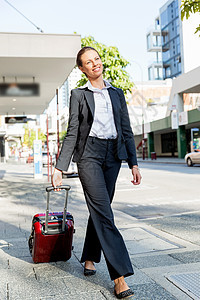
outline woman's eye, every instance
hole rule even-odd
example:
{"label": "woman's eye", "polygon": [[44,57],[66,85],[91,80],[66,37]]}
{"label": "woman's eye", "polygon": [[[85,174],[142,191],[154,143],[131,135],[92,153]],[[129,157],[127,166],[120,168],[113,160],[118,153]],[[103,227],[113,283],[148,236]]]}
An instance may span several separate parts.
{"label": "woman's eye", "polygon": [[89,64],[91,62],[89,61],[85,64]]}

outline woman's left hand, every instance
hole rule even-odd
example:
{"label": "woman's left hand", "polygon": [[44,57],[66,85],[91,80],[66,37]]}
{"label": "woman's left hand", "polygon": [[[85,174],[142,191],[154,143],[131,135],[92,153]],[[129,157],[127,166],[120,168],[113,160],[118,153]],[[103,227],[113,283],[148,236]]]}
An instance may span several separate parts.
{"label": "woman's left hand", "polygon": [[141,183],[141,179],[142,177],[140,173],[140,171],[137,165],[135,166],[133,166],[132,169],[133,181],[130,181],[135,185],[139,185]]}

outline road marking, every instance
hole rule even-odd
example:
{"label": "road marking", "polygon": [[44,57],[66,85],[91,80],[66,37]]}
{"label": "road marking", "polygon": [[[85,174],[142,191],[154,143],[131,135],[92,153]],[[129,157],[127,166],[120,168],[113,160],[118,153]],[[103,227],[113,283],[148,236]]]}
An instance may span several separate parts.
{"label": "road marking", "polygon": [[195,203],[193,202],[200,202],[200,199],[191,199],[193,200],[187,199],[189,200],[181,200],[173,201],[173,200],[170,202],[154,203],[150,202],[152,203],[135,204],[129,205],[130,204],[126,205],[129,207],[133,207],[154,206],[170,205],[182,204],[186,204],[191,202]]}
{"label": "road marking", "polygon": [[131,188],[125,188],[121,189],[117,187],[116,190],[118,192],[122,192],[135,191],[136,189],[139,190],[146,190],[151,189],[155,189],[159,188],[157,186],[145,185],[139,185],[141,186],[136,185],[138,186],[134,186]]}

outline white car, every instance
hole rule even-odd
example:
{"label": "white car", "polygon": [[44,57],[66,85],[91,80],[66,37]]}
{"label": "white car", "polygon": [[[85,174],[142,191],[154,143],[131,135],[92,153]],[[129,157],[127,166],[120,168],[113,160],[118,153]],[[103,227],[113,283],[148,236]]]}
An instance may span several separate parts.
{"label": "white car", "polygon": [[188,166],[190,167],[194,165],[195,164],[200,164],[200,149],[197,150],[196,150],[193,152],[189,153],[185,155],[185,160]]}

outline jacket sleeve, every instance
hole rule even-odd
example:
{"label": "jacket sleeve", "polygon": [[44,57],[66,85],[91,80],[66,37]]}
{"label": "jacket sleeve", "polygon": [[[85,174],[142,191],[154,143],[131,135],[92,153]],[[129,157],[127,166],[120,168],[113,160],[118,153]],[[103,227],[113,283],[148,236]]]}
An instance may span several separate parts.
{"label": "jacket sleeve", "polygon": [[129,168],[132,168],[133,165],[138,165],[137,160],[135,143],[134,139],[134,135],[131,128],[129,116],[126,102],[123,91],[121,89],[117,90],[119,91],[121,103],[122,112],[121,113],[121,123],[122,133],[125,143],[126,149],[128,156],[127,163],[128,161]]}
{"label": "jacket sleeve", "polygon": [[79,124],[79,105],[80,91],[73,89],[71,93],[69,111],[69,119],[67,131],[66,135],[63,142],[59,157],[56,164],[56,168],[62,171],[67,171],[68,168],[75,148],[77,139]]}

